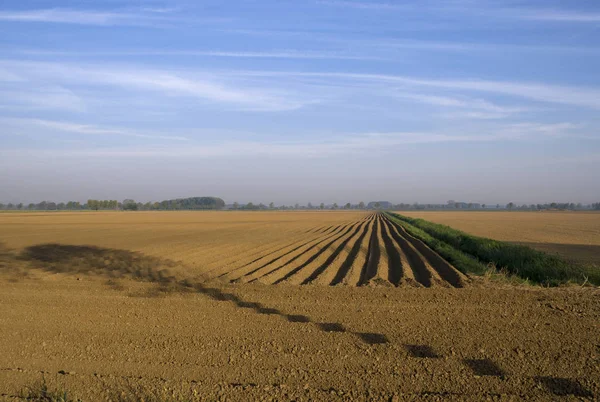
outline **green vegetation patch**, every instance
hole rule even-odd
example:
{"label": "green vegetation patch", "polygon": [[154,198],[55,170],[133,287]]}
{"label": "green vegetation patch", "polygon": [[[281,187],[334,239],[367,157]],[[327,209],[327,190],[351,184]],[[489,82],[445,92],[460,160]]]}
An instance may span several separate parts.
{"label": "green vegetation patch", "polygon": [[[387,213],[390,218],[405,228],[409,233],[423,241],[463,272],[478,274],[484,273],[481,268],[491,264],[511,274],[536,283],[555,286],[561,284],[570,282],[581,283],[588,282],[600,286],[600,271],[572,262],[567,261],[557,256],[548,254],[528,247],[471,235],[444,225],[434,223],[421,219],[411,218],[393,213]],[[478,264],[470,263],[463,261],[465,257],[474,261]],[[453,252],[445,249],[453,249]]]}

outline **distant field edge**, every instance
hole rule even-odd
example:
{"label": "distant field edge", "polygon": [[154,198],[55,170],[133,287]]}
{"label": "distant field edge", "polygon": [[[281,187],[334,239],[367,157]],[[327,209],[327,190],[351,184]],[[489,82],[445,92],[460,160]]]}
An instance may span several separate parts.
{"label": "distant field edge", "polygon": [[585,284],[600,285],[600,270],[577,263],[568,261],[558,256],[536,250],[530,247],[476,236],[454,229],[449,226],[435,223],[419,218],[412,218],[388,211],[384,213],[395,223],[401,226],[412,235],[420,239],[463,273],[468,274],[481,275],[489,272],[492,268],[499,272],[504,272],[532,283],[549,286],[557,286],[567,284]]}

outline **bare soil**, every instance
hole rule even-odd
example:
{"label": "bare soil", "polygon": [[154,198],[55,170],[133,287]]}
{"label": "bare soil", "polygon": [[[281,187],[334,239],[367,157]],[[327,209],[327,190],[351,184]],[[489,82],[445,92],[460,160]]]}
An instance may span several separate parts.
{"label": "bare soil", "polygon": [[[0,398],[17,401],[23,390],[44,378],[52,388],[68,390],[70,396],[88,400],[462,400],[596,400],[600,394],[600,289],[575,287],[550,289],[510,286],[464,276],[380,215],[323,215],[323,224],[305,223],[294,214],[267,218],[255,214],[245,226],[259,241],[241,235],[240,245],[231,237],[239,228],[235,222],[216,224],[202,236],[199,224],[177,223],[187,236],[178,237],[169,219],[145,215],[154,229],[161,226],[155,219],[164,219],[165,232],[145,235],[150,239],[168,234],[174,247],[185,248],[196,239],[198,250],[180,261],[150,253],[91,244],[88,240],[101,225],[48,226],[44,230],[58,238],[80,235],[80,244],[24,242],[26,230],[16,225],[23,246],[0,249]],[[206,248],[215,251],[210,268],[198,263]],[[100,231],[125,241],[116,222]],[[256,270],[248,280],[234,280]],[[138,229],[126,226],[121,230],[130,232]],[[208,245],[211,231],[215,246]],[[83,215],[78,219],[98,219]]]}

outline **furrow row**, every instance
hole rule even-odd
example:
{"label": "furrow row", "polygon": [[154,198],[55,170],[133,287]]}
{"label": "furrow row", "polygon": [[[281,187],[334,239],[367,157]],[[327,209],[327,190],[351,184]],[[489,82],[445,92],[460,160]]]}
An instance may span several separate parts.
{"label": "furrow row", "polygon": [[312,236],[308,235],[291,243],[278,243],[257,251],[251,261],[232,269],[233,263],[224,266],[218,277],[234,282],[258,282],[268,284],[278,284],[303,285],[312,284],[329,285],[370,286],[427,287],[437,286],[452,287],[462,287],[468,282],[467,278],[441,257],[422,242],[409,234],[401,227],[382,214],[377,213],[368,216],[362,220],[349,223],[312,229]]}
{"label": "furrow row", "polygon": [[336,226],[317,238],[304,242],[299,245],[295,244],[282,250],[271,257],[259,260],[245,267],[241,267],[241,269],[236,272],[235,276],[228,275],[227,278],[236,282],[248,282],[263,276],[271,270],[274,265],[280,267],[292,263],[305,253],[316,247],[321,243],[337,235],[351,224]]}
{"label": "furrow row", "polygon": [[[331,225],[333,226],[322,226],[310,229],[313,233],[308,236],[306,232],[300,233],[296,233],[292,236],[288,236],[283,232],[279,241],[265,243],[250,250],[240,250],[239,248],[231,247],[221,251],[220,255],[213,257],[216,259],[207,265],[208,269],[205,270],[205,275],[209,278],[223,278],[232,273],[269,256],[275,255],[280,251],[294,245],[303,244],[338,228],[339,226]],[[295,238],[297,239],[290,242],[290,238]],[[248,258],[253,258],[249,262]]]}

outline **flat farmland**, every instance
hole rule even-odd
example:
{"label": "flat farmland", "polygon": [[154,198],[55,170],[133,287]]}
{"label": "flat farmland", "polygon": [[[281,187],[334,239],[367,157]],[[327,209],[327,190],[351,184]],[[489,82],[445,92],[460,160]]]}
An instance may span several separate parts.
{"label": "flat farmland", "polygon": [[19,249],[37,244],[54,243],[73,245],[92,245],[108,248],[119,248],[137,251],[163,258],[185,259],[186,263],[202,270],[209,257],[218,255],[218,249],[241,253],[278,240],[293,239],[305,233],[310,229],[325,228],[355,221],[365,216],[362,212],[311,213],[307,212],[290,213],[266,212],[195,212],[182,211],[178,212],[138,212],[134,213],[114,212],[32,213],[12,213],[0,214],[0,237],[6,246]]}
{"label": "flat farmland", "polygon": [[65,390],[71,399],[124,401],[219,400],[374,400],[378,401],[401,400],[595,400],[600,394],[600,292],[592,287],[547,288],[500,284],[464,275],[385,216],[376,212],[185,212],[15,213],[0,214],[0,347],[0,400],[24,400],[43,378],[51,390]]}
{"label": "flat farmland", "polygon": [[339,285],[438,286],[462,287],[468,282],[466,277],[418,240],[413,238],[381,214],[362,212],[181,212],[117,213],[104,212],[100,213],[8,214],[0,215],[0,237],[8,248],[24,251],[38,261],[59,260],[63,269],[68,266],[75,270],[81,259],[102,259],[117,272],[121,267],[121,262],[112,250],[123,249],[170,261],[169,268],[190,277],[242,283],[246,282]]}
{"label": "flat farmland", "polygon": [[465,232],[479,236],[526,245],[545,252],[556,253],[568,259],[586,263],[600,265],[600,212],[535,212],[473,211],[401,211],[400,214],[415,218],[419,218],[446,225]]}

